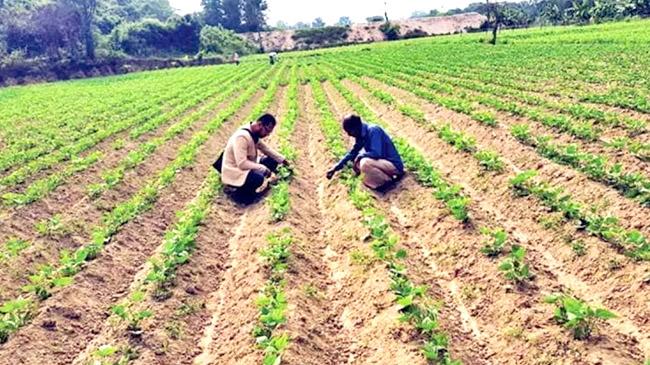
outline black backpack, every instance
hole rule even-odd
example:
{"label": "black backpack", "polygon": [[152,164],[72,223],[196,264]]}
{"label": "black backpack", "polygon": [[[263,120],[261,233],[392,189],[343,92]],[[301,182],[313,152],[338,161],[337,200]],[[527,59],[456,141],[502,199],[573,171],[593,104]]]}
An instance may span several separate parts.
{"label": "black backpack", "polygon": [[[217,160],[213,163],[213,168],[219,173],[221,173],[222,172],[223,160],[224,151],[222,151],[219,156]],[[243,130],[247,131],[250,134],[254,141],[256,140],[251,130],[247,128],[243,128]]]}

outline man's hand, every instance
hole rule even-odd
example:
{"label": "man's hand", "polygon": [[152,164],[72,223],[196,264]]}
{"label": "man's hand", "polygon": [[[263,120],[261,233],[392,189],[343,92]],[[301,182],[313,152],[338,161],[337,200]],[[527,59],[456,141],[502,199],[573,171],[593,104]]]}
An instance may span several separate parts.
{"label": "man's hand", "polygon": [[291,166],[290,162],[286,159],[284,159],[281,164],[288,168],[292,167]]}
{"label": "man's hand", "polygon": [[272,173],[272,171],[267,167],[262,165],[262,168],[258,171],[263,174],[265,178],[267,178],[271,177]]}
{"label": "man's hand", "polygon": [[326,175],[327,179],[331,180],[336,172],[336,170],[334,169],[330,169],[327,173]]}

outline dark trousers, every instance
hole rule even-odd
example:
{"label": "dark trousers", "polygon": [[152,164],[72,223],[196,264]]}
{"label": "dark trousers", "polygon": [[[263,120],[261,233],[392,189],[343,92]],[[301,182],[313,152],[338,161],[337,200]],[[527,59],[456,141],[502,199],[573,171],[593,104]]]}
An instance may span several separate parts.
{"label": "dark trousers", "polygon": [[[250,171],[243,185],[236,190],[237,197],[243,200],[254,199],[256,195],[256,190],[263,184],[265,177],[261,172],[254,171]],[[273,172],[277,172],[278,163],[270,157],[265,157],[260,160],[260,163],[268,168]]]}

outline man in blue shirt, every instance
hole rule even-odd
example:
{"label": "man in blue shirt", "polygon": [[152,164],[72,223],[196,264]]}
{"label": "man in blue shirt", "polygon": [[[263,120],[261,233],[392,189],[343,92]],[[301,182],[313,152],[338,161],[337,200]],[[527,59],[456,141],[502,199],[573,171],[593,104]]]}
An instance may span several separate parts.
{"label": "man in blue shirt", "polygon": [[404,168],[402,160],[391,139],[383,129],[376,125],[364,123],[358,115],[348,115],[343,119],[342,126],[346,133],[355,139],[354,147],[331,169],[327,173],[327,178],[331,179],[337,171],[342,170],[349,161],[354,161],[354,171],[358,174],[363,174],[364,185],[372,189],[380,190],[399,180],[404,174]]}

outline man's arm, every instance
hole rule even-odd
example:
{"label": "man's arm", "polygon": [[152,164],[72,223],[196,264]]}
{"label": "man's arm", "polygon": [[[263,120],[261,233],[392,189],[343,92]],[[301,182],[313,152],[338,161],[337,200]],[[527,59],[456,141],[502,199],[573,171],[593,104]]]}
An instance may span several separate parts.
{"label": "man's arm", "polygon": [[350,161],[354,160],[359,154],[359,153],[363,147],[363,141],[360,137],[359,139],[355,140],[355,143],[353,147],[335,166],[331,171],[338,171],[344,168],[346,164]]}
{"label": "man's arm", "polygon": [[257,144],[257,148],[263,153],[267,156],[271,158],[280,164],[284,163],[286,159],[286,158],[260,140]]}

